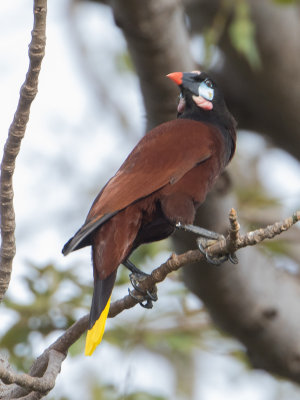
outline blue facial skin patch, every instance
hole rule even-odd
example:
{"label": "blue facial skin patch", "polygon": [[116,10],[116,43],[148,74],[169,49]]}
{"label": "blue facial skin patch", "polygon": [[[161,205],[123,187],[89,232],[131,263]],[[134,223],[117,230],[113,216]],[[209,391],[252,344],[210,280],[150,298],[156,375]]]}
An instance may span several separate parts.
{"label": "blue facial skin patch", "polygon": [[199,96],[201,96],[207,100],[212,101],[214,97],[214,89],[210,87],[208,87],[205,81],[204,81],[200,83],[198,91],[199,92]]}

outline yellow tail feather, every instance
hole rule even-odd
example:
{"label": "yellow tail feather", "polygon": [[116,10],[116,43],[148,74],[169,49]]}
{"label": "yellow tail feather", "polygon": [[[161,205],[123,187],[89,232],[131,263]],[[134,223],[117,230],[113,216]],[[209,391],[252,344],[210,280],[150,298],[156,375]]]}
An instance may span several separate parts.
{"label": "yellow tail feather", "polygon": [[111,297],[110,297],[105,307],[100,316],[93,326],[87,333],[85,349],[85,355],[90,357],[93,353],[95,349],[100,343],[102,339],[104,333],[105,325],[109,310]]}

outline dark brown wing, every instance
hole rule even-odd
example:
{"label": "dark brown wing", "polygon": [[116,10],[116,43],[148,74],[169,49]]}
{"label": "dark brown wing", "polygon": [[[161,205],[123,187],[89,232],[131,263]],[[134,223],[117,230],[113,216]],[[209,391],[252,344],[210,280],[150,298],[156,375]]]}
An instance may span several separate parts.
{"label": "dark brown wing", "polygon": [[130,154],[117,172],[101,191],[95,200],[90,210],[85,223],[75,235],[65,246],[63,250],[64,255],[87,244],[84,239],[94,230],[118,212],[134,202],[158,190],[169,183],[174,184],[198,163],[203,162],[212,155],[212,141],[216,128],[197,121],[182,119],[178,119],[158,126],[144,136]]}

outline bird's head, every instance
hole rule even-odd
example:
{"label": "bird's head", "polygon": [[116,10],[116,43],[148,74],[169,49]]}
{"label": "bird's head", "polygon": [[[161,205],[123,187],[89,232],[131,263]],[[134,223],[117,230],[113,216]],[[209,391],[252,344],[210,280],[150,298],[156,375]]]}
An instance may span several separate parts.
{"label": "bird's head", "polygon": [[174,81],[181,89],[179,102],[178,107],[178,112],[181,113],[185,110],[187,103],[194,102],[196,106],[204,110],[208,111],[212,110],[214,105],[213,102],[215,95],[215,90],[216,84],[206,75],[208,74],[198,71],[194,71],[192,72],[176,72],[168,74],[167,77]]}
{"label": "bird's head", "polygon": [[180,98],[177,110],[179,114],[179,116],[186,113],[196,112],[200,110],[206,112],[203,114],[227,114],[228,111],[221,91],[213,80],[209,77],[207,73],[198,71],[191,72],[176,72],[168,74],[167,77],[174,81],[180,87]]}
{"label": "bird's head", "polygon": [[207,73],[198,71],[194,71],[190,72],[174,72],[167,75],[167,77],[174,81],[180,87],[180,92],[179,101],[177,109],[178,113],[178,118],[186,118],[210,123],[219,126],[222,131],[228,131],[234,143],[235,142],[236,136],[236,121],[229,111],[226,105],[222,91],[216,84],[214,80],[210,78]]}

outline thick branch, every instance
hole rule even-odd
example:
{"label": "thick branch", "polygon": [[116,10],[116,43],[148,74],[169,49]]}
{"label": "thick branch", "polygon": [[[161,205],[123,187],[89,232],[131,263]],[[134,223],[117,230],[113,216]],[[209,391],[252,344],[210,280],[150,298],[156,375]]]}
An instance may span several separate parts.
{"label": "thick branch", "polygon": [[[18,388],[12,392],[15,398],[19,398],[25,395],[27,399],[32,398],[26,396],[29,390],[39,391],[39,393],[44,393],[51,389],[54,385],[56,377],[60,370],[60,366],[66,355],[69,348],[86,330],[88,326],[88,314],[76,322],[48,348],[44,352],[34,363],[31,368],[29,375],[25,374],[15,374],[0,366],[0,377],[4,383],[15,383],[26,389]],[[209,254],[213,256],[226,253],[230,248],[230,251],[236,251],[241,248],[257,244],[266,239],[269,239],[284,232],[290,228],[300,220],[300,211],[297,211],[293,216],[269,226],[243,235],[238,235],[239,227],[235,210],[232,209],[229,216],[230,224],[229,234],[226,240],[222,240],[214,244],[208,248]],[[165,279],[169,273],[176,271],[180,268],[187,265],[198,262],[205,257],[197,250],[192,250],[180,255],[173,254],[168,260],[157,268],[141,283],[140,288],[144,291],[150,290],[157,284]],[[130,295],[123,296],[123,298],[112,303],[109,312],[109,318],[112,318],[125,310],[133,307],[139,302]],[[134,290],[132,295],[137,295],[140,293]]]}
{"label": "thick branch", "polygon": [[0,365],[0,372],[1,380],[6,384],[16,384],[32,391],[36,391],[42,393],[46,393],[50,391],[55,385],[55,381],[57,376],[60,371],[62,361],[65,359],[65,355],[54,350],[50,350],[49,353],[48,365],[44,374],[43,377],[33,377],[27,374],[23,373],[17,373],[13,372],[10,368],[2,367]]}
{"label": "thick branch", "polygon": [[1,166],[0,197],[1,217],[1,235],[2,239],[0,257],[0,301],[5,294],[9,284],[12,267],[12,263],[15,253],[15,238],[14,234],[15,228],[15,217],[13,205],[13,184],[12,180],[15,167],[15,161],[20,149],[21,142],[24,136],[27,123],[28,123],[31,104],[37,94],[38,78],[41,67],[41,63],[44,56],[46,39],[45,33],[47,4],[47,0],[34,0],[34,24],[32,32],[32,39],[29,48],[29,68],[24,83],[21,88],[19,101],[13,121],[9,129],[8,137],[5,146]]}
{"label": "thick branch", "polygon": [[178,91],[165,77],[166,74],[175,71],[188,71],[194,69],[194,64],[186,48],[188,41],[188,35],[185,25],[185,17],[181,0],[153,0],[149,1],[131,0],[110,0],[113,9],[116,22],[122,29],[127,41],[130,53],[139,77],[148,119],[147,130],[167,120],[174,119],[176,110],[175,101]]}

